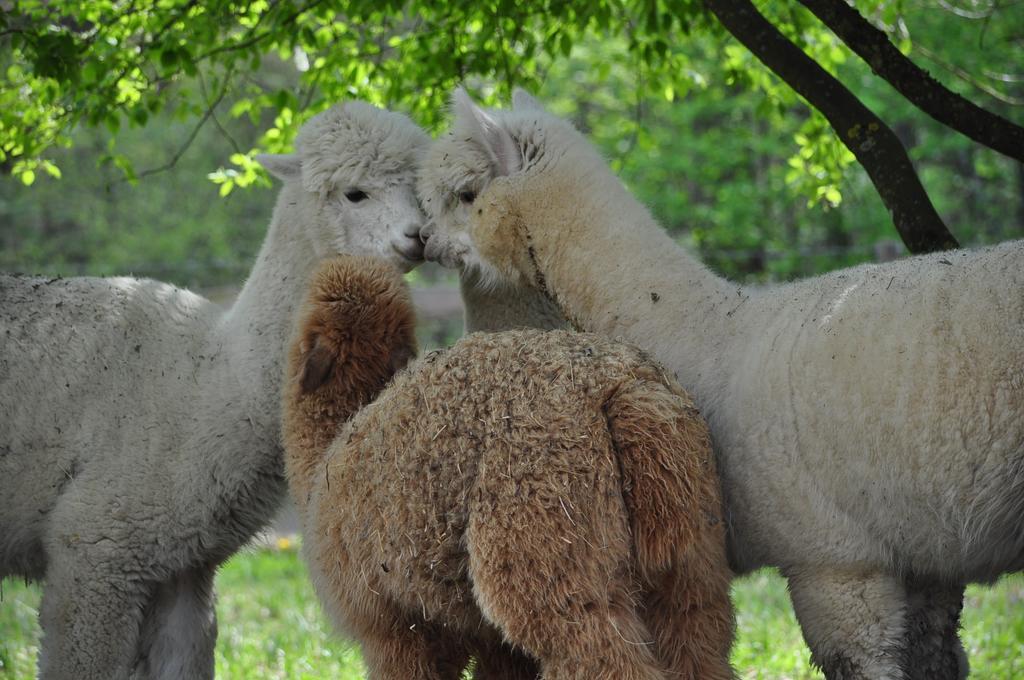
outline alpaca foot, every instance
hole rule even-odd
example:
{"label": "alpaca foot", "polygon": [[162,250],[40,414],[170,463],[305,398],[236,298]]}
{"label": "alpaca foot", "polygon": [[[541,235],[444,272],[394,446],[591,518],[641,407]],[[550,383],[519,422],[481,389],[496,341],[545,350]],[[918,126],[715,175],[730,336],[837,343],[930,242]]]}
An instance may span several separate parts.
{"label": "alpaca foot", "polygon": [[902,666],[908,680],[963,680],[968,675],[968,663],[959,636],[960,618],[963,602],[964,586],[949,586],[912,580],[906,584],[907,594],[906,634],[904,638]]}

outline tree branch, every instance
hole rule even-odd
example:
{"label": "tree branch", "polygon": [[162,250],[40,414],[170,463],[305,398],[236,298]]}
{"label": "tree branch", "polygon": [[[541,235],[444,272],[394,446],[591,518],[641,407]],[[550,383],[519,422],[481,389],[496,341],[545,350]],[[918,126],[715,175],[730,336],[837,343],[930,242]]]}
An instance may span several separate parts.
{"label": "tree branch", "polygon": [[326,0],[312,0],[307,4],[297,9],[287,16],[273,29],[268,29],[260,33],[257,29],[270,12],[266,12],[258,18],[256,24],[249,28],[241,39],[235,42],[226,42],[199,55],[193,60],[196,64],[211,57],[224,52],[242,50],[255,45],[286,27],[292,25],[305,13],[321,4]]}
{"label": "tree branch", "polygon": [[725,28],[770,69],[827,118],[840,139],[863,166],[891,215],[895,226],[907,248],[914,254],[958,247],[958,243],[935,210],[904,148],[892,130],[838,81],[767,21],[748,0],[704,0],[705,7],[715,15]]}
{"label": "tree branch", "polygon": [[225,75],[223,84],[215,100],[211,103],[185,140],[168,162],[163,165],[140,172],[136,176],[136,180],[172,169],[192,144],[200,131],[210,119],[215,117],[215,110],[227,94],[229,87],[231,70]]}
{"label": "tree branch", "polygon": [[798,0],[806,7],[871,67],[872,71],[888,82],[905,98],[937,121],[963,134],[972,140],[1024,163],[1024,128],[1016,125],[1002,117],[974,104],[958,94],[951,91],[901,53],[884,32],[874,26],[843,0]]}
{"label": "tree branch", "polygon": [[200,88],[200,92],[205,103],[209,106],[208,110],[215,126],[224,138],[228,141],[235,153],[243,153],[235,139],[224,127],[219,120],[215,111],[216,106],[222,101],[228,89],[229,83],[229,75],[234,72],[229,70],[225,77],[225,81],[221,90],[215,102],[211,107],[209,104],[209,97],[205,81],[201,69],[197,73],[197,78]]}
{"label": "tree branch", "polygon": [[[931,61],[972,87],[980,90],[994,99],[1011,106],[1024,106],[1024,98],[1013,97],[996,89],[992,86],[983,82],[965,70],[953,64],[948,63],[926,48],[919,44],[913,44],[912,48],[914,52],[918,52],[922,56]],[[983,74],[991,79],[991,74]]]}

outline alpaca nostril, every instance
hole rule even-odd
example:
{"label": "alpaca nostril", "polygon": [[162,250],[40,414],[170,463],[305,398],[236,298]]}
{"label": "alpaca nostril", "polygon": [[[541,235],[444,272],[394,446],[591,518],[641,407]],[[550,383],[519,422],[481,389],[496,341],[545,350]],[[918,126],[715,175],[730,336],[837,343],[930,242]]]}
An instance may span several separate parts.
{"label": "alpaca nostril", "polygon": [[425,245],[430,238],[433,234],[436,229],[434,223],[428,223],[422,227],[419,231],[418,237],[421,243]]}

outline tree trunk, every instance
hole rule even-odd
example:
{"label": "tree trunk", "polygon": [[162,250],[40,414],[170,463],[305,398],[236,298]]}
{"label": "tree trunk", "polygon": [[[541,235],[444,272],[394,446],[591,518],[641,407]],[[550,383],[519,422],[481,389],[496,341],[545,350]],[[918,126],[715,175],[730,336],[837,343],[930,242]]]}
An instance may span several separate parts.
{"label": "tree trunk", "polygon": [[949,231],[929,199],[904,148],[892,130],[840,83],[767,21],[748,0],[705,0],[705,6],[716,16],[726,29],[769,68],[827,118],[841,140],[863,166],[888,209],[898,232],[910,252],[921,253],[958,247],[958,242]]}
{"label": "tree trunk", "polygon": [[972,103],[963,97],[949,90],[899,51],[884,32],[874,26],[843,0],[798,0],[831,30],[878,75],[884,79],[909,101],[936,120],[977,142],[1024,163],[1024,129],[1000,116]]}

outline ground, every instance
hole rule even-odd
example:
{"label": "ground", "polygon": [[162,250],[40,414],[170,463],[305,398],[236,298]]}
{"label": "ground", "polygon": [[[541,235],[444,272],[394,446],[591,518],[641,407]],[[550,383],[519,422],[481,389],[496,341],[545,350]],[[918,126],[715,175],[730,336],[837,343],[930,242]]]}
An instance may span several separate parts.
{"label": "ground", "polygon": [[[320,679],[359,680],[364,674],[357,648],[336,639],[330,632],[313,593],[293,540],[282,536],[236,555],[223,569],[218,578],[220,635],[217,651],[217,677],[222,680]],[[766,570],[735,582],[732,594],[737,607],[739,632],[733,653],[733,664],[743,680],[804,680],[822,677],[809,666],[809,653],[801,638],[780,576]],[[964,639],[972,664],[972,678],[997,680],[1024,677],[1024,573],[1003,579],[994,586],[969,588],[964,618]],[[0,590],[0,672],[1,680],[30,680],[33,676],[39,633],[36,618],[40,589],[7,579]]]}

